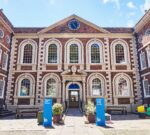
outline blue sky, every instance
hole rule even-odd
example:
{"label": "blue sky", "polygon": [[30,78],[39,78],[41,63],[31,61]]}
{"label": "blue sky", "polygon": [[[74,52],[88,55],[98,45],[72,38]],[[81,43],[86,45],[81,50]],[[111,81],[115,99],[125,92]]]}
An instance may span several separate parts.
{"label": "blue sky", "polygon": [[21,27],[21,26],[26,27],[39,27],[48,26],[56,22],[73,14],[75,14],[97,25],[104,27],[127,27],[134,26],[139,19],[143,16],[145,10],[150,8],[150,0],[0,0],[0,8],[2,8],[6,16],[7,16],[14,26]]}

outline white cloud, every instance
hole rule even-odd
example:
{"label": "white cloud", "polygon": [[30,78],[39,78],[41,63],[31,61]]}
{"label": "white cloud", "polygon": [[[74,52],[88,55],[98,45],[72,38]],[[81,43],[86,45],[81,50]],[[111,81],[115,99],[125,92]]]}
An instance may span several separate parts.
{"label": "white cloud", "polygon": [[134,25],[134,21],[132,20],[128,20],[127,23],[127,27],[133,27]]}
{"label": "white cloud", "polygon": [[115,4],[119,10],[120,8],[120,0],[102,0],[104,4],[111,3],[109,2],[114,3],[115,3]]}
{"label": "white cloud", "polygon": [[7,4],[8,2],[8,0],[2,0],[3,3]]}
{"label": "white cloud", "polygon": [[149,10],[150,8],[150,0],[145,0],[144,4],[140,6],[142,12],[145,13],[145,10]]}
{"label": "white cloud", "polygon": [[54,5],[55,4],[55,0],[49,0],[50,5]]}
{"label": "white cloud", "polygon": [[136,8],[135,4],[131,1],[127,3],[127,7],[132,9],[136,9]]}

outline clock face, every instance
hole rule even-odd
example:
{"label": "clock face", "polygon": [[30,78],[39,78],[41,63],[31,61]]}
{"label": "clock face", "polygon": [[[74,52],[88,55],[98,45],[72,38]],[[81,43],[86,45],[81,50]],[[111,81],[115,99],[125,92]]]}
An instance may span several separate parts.
{"label": "clock face", "polygon": [[75,19],[71,20],[68,24],[68,26],[71,30],[75,30],[79,29],[80,25],[80,23]]}

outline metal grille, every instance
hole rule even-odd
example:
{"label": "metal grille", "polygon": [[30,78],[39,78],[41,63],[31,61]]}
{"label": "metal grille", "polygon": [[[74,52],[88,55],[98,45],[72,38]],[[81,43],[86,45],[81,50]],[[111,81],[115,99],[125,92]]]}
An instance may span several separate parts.
{"label": "metal grille", "polygon": [[100,63],[100,49],[98,44],[93,44],[91,47],[91,63]]}
{"label": "metal grille", "polygon": [[48,49],[48,63],[57,63],[57,46],[55,44],[51,44]]}
{"label": "metal grille", "polygon": [[117,44],[115,47],[116,61],[116,63],[124,63],[125,62],[124,49],[124,48],[121,44]]}
{"label": "metal grille", "polygon": [[30,80],[26,79],[24,79],[21,81],[21,85],[20,96],[29,96],[30,86]]}
{"label": "metal grille", "polygon": [[78,59],[79,58],[78,53],[78,46],[76,44],[72,44],[70,47],[70,63],[78,63],[79,62]]}
{"label": "metal grille", "polygon": [[27,44],[26,46],[25,44],[24,50],[23,63],[32,63],[32,55],[33,51],[32,53],[33,49],[31,44]]}
{"label": "metal grille", "polygon": [[51,80],[50,78],[47,82],[47,88],[46,95],[49,96],[55,96],[56,94],[56,81],[55,80],[51,78]]}
{"label": "metal grille", "polygon": [[92,83],[92,91],[94,96],[102,96],[101,82],[98,78],[97,78],[93,80]]}

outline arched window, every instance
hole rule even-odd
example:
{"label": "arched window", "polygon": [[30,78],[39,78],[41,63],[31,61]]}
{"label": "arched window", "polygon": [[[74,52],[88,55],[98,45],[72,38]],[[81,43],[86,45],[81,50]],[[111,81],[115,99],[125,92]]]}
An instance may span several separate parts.
{"label": "arched window", "polygon": [[30,80],[26,79],[24,79],[21,81],[20,92],[19,96],[29,96],[30,94],[30,87],[31,83],[30,85]]}
{"label": "arched window", "polygon": [[129,96],[129,82],[124,78],[119,78],[117,81],[117,90],[116,95],[119,96]]}
{"label": "arched window", "polygon": [[92,82],[92,95],[95,96],[102,96],[102,93],[101,80],[97,78],[95,79],[93,79]]}
{"label": "arched window", "polygon": [[57,46],[55,44],[51,44],[48,49],[48,63],[57,63]]}
{"label": "arched window", "polygon": [[115,47],[116,63],[125,63],[125,58],[124,49],[123,45],[119,44],[118,43]]}
{"label": "arched window", "polygon": [[32,53],[33,49],[31,44],[28,44],[24,46],[24,50],[23,59],[23,63],[32,63],[32,55],[33,51]]}
{"label": "arched window", "polygon": [[98,44],[95,44],[91,45],[91,63],[100,63],[100,49]]}
{"label": "arched window", "polygon": [[54,79],[50,78],[47,82],[46,96],[56,96],[56,81]]}
{"label": "arched window", "polygon": [[78,50],[78,45],[74,44],[70,45],[70,63],[79,63],[79,59]]}

